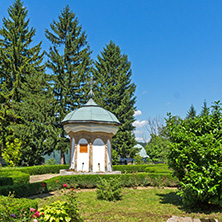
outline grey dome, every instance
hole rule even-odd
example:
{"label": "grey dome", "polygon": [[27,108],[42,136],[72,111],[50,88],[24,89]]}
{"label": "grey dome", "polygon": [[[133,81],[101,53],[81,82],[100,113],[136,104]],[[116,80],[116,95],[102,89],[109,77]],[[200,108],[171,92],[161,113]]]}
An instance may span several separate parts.
{"label": "grey dome", "polygon": [[117,119],[115,115],[96,104],[92,98],[90,98],[88,102],[85,105],[78,109],[67,114],[66,116],[61,123],[64,125],[68,123],[100,123],[109,124],[120,125],[120,123],[118,119]]}

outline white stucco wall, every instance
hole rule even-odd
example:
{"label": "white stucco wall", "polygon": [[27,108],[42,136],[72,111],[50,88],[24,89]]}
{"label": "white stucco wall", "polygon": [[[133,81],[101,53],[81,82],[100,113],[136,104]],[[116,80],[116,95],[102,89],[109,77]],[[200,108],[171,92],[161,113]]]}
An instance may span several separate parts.
{"label": "white stucco wall", "polygon": [[83,138],[81,140],[80,138],[77,148],[78,149],[77,152],[78,152],[77,155],[77,171],[84,171],[88,172],[89,170],[89,145],[87,146],[88,148],[88,153],[80,153],[80,144],[88,144],[87,140]]}
{"label": "white stucco wall", "polygon": [[105,172],[105,145],[101,139],[96,139],[93,144],[93,172],[98,172],[99,170],[98,164],[100,164],[100,171]]}

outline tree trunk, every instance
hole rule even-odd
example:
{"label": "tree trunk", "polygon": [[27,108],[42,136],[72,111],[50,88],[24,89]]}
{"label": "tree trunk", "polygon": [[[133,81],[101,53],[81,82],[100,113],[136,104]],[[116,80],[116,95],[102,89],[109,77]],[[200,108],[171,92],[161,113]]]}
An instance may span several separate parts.
{"label": "tree trunk", "polygon": [[60,160],[60,164],[63,165],[65,164],[65,154],[62,148],[61,151],[61,155]]}

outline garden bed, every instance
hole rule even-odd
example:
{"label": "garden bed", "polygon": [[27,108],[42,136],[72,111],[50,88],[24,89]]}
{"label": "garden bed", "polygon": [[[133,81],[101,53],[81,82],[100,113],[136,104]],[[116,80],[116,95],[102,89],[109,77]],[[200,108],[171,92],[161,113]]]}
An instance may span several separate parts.
{"label": "garden bed", "polygon": [[[219,208],[209,209],[201,209],[195,208],[193,209],[183,208],[182,204],[179,198],[176,194],[176,191],[172,189],[162,189],[154,188],[150,189],[144,188],[134,190],[134,189],[125,188],[123,191],[123,196],[121,200],[114,202],[99,200],[96,197],[96,192],[92,191],[82,192],[86,190],[78,190],[77,196],[78,204],[80,209],[80,213],[85,221],[99,222],[114,221],[133,221],[144,221],[161,222],[165,222],[174,215],[186,217],[197,218],[217,218],[220,222],[222,219],[222,213]],[[50,198],[36,199],[38,202],[40,207],[58,200],[64,200],[64,197],[61,195],[57,195],[53,196],[50,196]]]}

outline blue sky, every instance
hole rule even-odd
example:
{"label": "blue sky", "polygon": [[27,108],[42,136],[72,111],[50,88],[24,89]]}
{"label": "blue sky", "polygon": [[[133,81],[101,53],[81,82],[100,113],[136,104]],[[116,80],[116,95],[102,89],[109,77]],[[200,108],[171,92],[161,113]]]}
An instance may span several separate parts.
{"label": "blue sky", "polygon": [[[132,64],[132,81],[136,84],[137,110],[141,111],[141,115],[136,116],[138,127],[143,125],[144,121],[149,118],[153,118],[159,116],[165,117],[167,112],[184,117],[191,104],[193,104],[198,113],[205,99],[210,106],[214,100],[221,100],[222,90],[222,15],[221,11],[222,5],[222,1],[198,0],[194,1],[184,0],[109,0],[24,0],[24,6],[29,10],[30,26],[36,28],[35,44],[43,40],[42,46],[45,51],[49,48],[49,44],[44,35],[45,30],[54,19],[57,20],[59,12],[68,4],[79,19],[80,23],[87,34],[90,47],[93,52],[92,56],[93,60],[102,50],[105,45],[111,40],[120,46],[123,53],[127,55]],[[7,8],[15,1],[9,0],[0,0],[0,27],[2,23],[3,16],[8,17]],[[142,134],[137,134],[136,137],[142,137]],[[144,131],[143,127],[136,130]]]}

